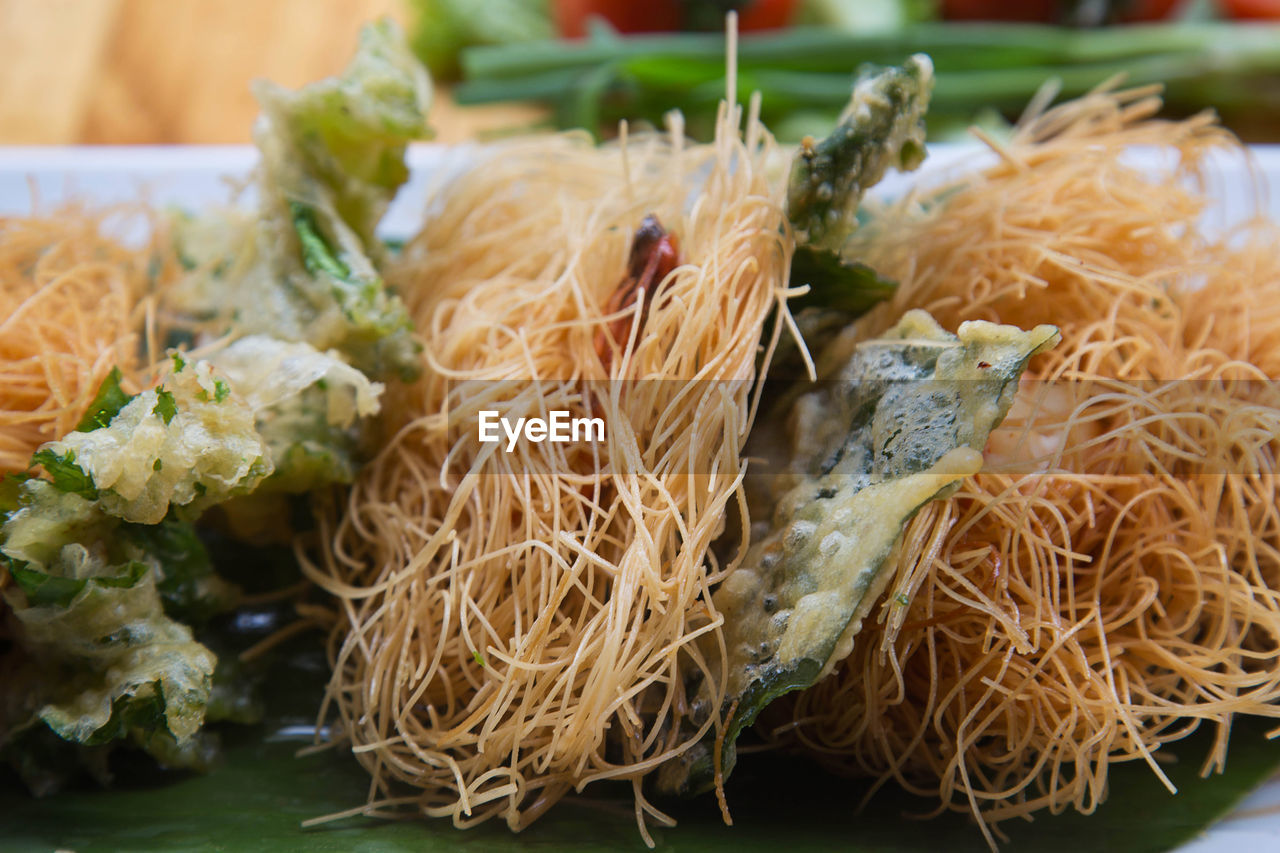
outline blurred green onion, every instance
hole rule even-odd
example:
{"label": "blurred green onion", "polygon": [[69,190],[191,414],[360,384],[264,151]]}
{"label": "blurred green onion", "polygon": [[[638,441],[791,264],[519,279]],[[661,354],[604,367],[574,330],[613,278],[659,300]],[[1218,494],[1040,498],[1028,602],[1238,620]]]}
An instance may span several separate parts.
{"label": "blurred green onion", "polygon": [[[914,24],[873,35],[860,35],[829,28],[802,28],[740,37],[737,70],[741,98],[757,89],[763,94],[764,118],[771,126],[792,127],[797,113],[833,117],[846,102],[854,72],[862,63],[895,64],[916,51],[933,57],[938,79],[930,116],[944,122],[968,119],[988,107],[1015,114],[1047,79],[1058,79],[1065,97],[1080,95],[1112,76],[1123,73],[1126,84],[1164,83],[1167,103],[1185,113],[1213,105],[1223,110],[1272,115],[1280,124],[1280,25],[1183,22],[1083,30],[1031,24]],[[546,41],[466,50],[461,57],[466,80],[455,91],[460,104],[530,99],[551,105],[558,125],[599,130],[625,117],[659,123],[668,109],[681,108],[694,135],[709,130],[724,79],[724,38],[716,33],[680,33],[625,36],[601,32],[577,42]]]}

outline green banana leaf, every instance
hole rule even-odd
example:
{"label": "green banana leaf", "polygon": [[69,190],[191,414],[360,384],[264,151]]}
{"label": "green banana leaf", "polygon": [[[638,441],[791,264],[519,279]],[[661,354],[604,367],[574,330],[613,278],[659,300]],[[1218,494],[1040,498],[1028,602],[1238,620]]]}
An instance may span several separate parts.
{"label": "green banana leaf", "polygon": [[[113,789],[83,788],[33,800],[14,779],[0,776],[0,849],[8,851],[357,851],[368,853],[459,851],[645,851],[635,825],[628,787],[606,788],[563,803],[525,832],[515,836],[496,823],[461,832],[446,821],[388,821],[358,817],[303,830],[305,820],[362,804],[369,780],[349,754],[334,750],[297,758],[321,691],[325,668],[312,637],[278,656],[269,678],[268,721],[259,727],[222,727],[225,761],[208,775],[170,773],[120,774],[122,783]],[[934,851],[944,840],[949,853],[983,853],[987,849],[977,828],[966,816],[951,814],[928,820],[913,819],[935,805],[886,786],[859,812],[865,784],[829,776],[807,761],[781,755],[749,755],[728,783],[727,797],[736,825],[724,826],[713,798],[703,797],[672,804],[677,827],[652,827],[658,850],[727,853],[843,850],[852,853]],[[1071,813],[1004,825],[1011,838],[1005,851],[1163,851],[1190,840],[1280,766],[1280,744],[1265,741],[1262,721],[1237,723],[1225,775],[1199,779],[1199,767],[1212,743],[1208,729],[1181,742],[1167,771],[1181,793],[1171,796],[1142,764],[1128,764],[1112,771],[1109,799],[1090,817]]]}

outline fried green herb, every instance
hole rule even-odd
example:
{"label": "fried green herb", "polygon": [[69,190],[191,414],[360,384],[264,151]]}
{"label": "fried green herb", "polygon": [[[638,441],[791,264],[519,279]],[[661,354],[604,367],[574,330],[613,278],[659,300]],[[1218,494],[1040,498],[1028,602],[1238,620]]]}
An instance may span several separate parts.
{"label": "fried green herb", "polygon": [[254,413],[255,427],[267,446],[275,471],[262,483],[262,491],[300,493],[337,482],[350,483],[366,453],[360,424],[379,410],[379,396],[384,388],[341,359],[336,352],[322,353],[305,343],[287,343],[261,334],[242,338],[209,358],[223,372]]}
{"label": "fried green herb", "polygon": [[915,169],[924,158],[925,116],[933,86],[933,66],[927,56],[919,54],[909,58],[903,66],[863,72],[855,84],[852,97],[831,134],[819,141],[804,139],[792,167],[788,192],[788,216],[800,243],[837,252],[856,226],[855,213],[864,192],[879,181],[889,167],[905,170]]}
{"label": "fried green herb", "polygon": [[183,369],[172,372],[160,388],[142,392],[121,408],[108,425],[86,432],[74,432],[41,448],[32,459],[46,469],[58,489],[102,502],[103,511],[133,523],[155,524],[164,519],[172,507],[180,507],[191,518],[210,505],[253,490],[273,470],[266,446],[256,431],[252,412],[242,399],[218,399],[218,385],[208,362],[184,363]]}
{"label": "fried green herb", "polygon": [[[5,660],[7,687],[0,713],[0,751],[27,777],[34,790],[51,791],[67,773],[39,772],[32,750],[45,754],[55,749],[45,730],[82,749],[128,740],[170,766],[204,767],[212,744],[199,736],[211,687],[215,655],[194,639],[192,628],[234,605],[238,591],[218,577],[191,521],[206,507],[253,490],[272,470],[267,446],[256,431],[252,410],[205,361],[190,362],[175,353],[174,368],[162,386],[128,398],[119,391],[119,373],[110,375],[84,423],[88,428],[44,445],[31,459],[48,476],[11,478],[0,526],[0,565],[14,581],[2,594],[12,617],[12,639],[19,650]],[[77,761],[51,763],[72,773]]]}
{"label": "fried green herb", "polygon": [[122,373],[118,367],[114,367],[102,382],[90,403],[86,412],[76,427],[77,431],[85,432],[105,427],[132,398],[121,389]]}
{"label": "fried green herb", "polygon": [[191,267],[188,276],[168,297],[171,309],[192,318],[194,323],[221,335],[229,326],[244,334],[266,334],[291,342],[307,342],[321,350],[335,349],[368,376],[413,379],[419,372],[419,351],[404,304],[389,290],[376,266],[385,250],[373,232],[408,172],[404,157],[409,141],[426,136],[426,115],[433,91],[425,71],[412,55],[395,23],[383,21],[364,28],[356,55],[343,74],[293,91],[262,81],[253,90],[263,109],[254,137],[262,157],[256,180],[260,207],[255,215],[177,219],[179,253]]}
{"label": "fried green herb", "polygon": [[882,301],[892,296],[896,290],[896,282],[883,277],[868,266],[859,262],[842,260],[836,253],[799,245],[793,254],[790,276],[790,286],[809,285],[809,292],[788,303],[793,312],[809,307],[843,312],[848,318],[847,322],[860,316]]}
{"label": "fried green herb", "polygon": [[[955,336],[944,331],[925,312],[911,310],[883,337],[861,343],[834,375],[785,401],[779,417],[764,419],[775,426],[754,434],[747,455],[769,459],[775,465],[763,475],[768,487],[752,491],[752,516],[770,518],[768,534],[752,542],[742,564],[715,592],[713,601],[725,620],[726,670],[713,672],[713,681],[726,687],[722,768],[726,774],[734,768],[736,736],[777,696],[811,685],[851,651],[853,640],[888,576],[883,570],[905,523],[927,502],[948,495],[964,477],[978,472],[987,436],[1009,410],[1019,377],[1031,356],[1057,343],[1057,329],[1044,325],[1029,331],[982,322],[963,323]],[[695,792],[709,787],[714,777],[711,743],[703,743],[660,771],[659,786],[668,792]],[[704,718],[711,710],[711,685],[702,683],[695,706]],[[780,459],[777,447],[790,448]]]}
{"label": "fried green herb", "polygon": [[[0,557],[15,583],[4,594],[23,653],[9,668],[7,698],[0,720],[0,748],[20,770],[35,767],[21,758],[30,748],[52,749],[39,731],[43,725],[67,743],[94,746],[127,739],[151,751],[164,747],[170,763],[177,761],[175,750],[189,743],[203,722],[214,666],[214,657],[168,609],[157,584],[181,587],[186,563],[199,560],[204,551],[190,531],[188,540],[196,555],[163,548],[133,535],[136,528],[103,511],[101,504],[37,478],[23,483],[19,509],[9,513],[0,531]],[[59,784],[59,775],[37,774],[29,779],[34,790],[46,791]],[[225,587],[205,586],[205,594],[222,593],[220,600],[204,607],[225,606],[230,600]]]}
{"label": "fried green herb", "polygon": [[[255,88],[264,112],[255,134],[261,153],[257,215],[178,219],[179,251],[188,275],[166,294],[166,312],[189,319],[188,334],[237,332],[239,339],[200,362],[172,352],[172,370],[161,386],[130,397],[122,391],[120,371],[108,375],[77,430],[43,446],[32,459],[45,476],[8,477],[0,491],[0,569],[13,578],[2,594],[12,614],[11,649],[3,663],[8,689],[0,693],[0,751],[36,790],[47,791],[87,759],[105,777],[105,744],[130,741],[169,766],[207,767],[214,741],[199,730],[207,717],[249,719],[246,696],[215,693],[214,656],[191,632],[234,604],[240,593],[217,575],[192,523],[206,508],[257,492],[299,492],[351,478],[366,450],[359,422],[377,411],[381,386],[367,375],[415,376],[419,354],[405,307],[386,287],[374,264],[385,251],[373,231],[408,172],[404,160],[407,142],[423,135],[431,84],[393,23],[385,22],[365,28],[357,55],[343,75],[291,92],[264,82]],[[236,678],[224,663],[222,680]]]}

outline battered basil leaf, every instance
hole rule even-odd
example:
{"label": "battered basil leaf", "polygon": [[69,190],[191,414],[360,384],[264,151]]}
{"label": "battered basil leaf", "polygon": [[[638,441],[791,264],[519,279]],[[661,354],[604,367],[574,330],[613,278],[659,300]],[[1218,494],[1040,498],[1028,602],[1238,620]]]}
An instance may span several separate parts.
{"label": "battered basil leaf", "polygon": [[[215,656],[195,639],[187,622],[197,624],[232,605],[236,589],[217,578],[190,521],[172,515],[253,487],[271,468],[245,402],[218,399],[218,386],[207,363],[176,362],[164,388],[139,394],[116,412],[108,423],[48,444],[33,456],[52,479],[23,478],[0,527],[0,562],[14,582],[2,593],[11,618],[13,648],[4,661],[6,688],[0,696],[0,749],[37,790],[47,792],[67,775],[61,772],[38,773],[26,756],[52,749],[38,730],[52,731],[86,761],[105,762],[105,753],[83,749],[128,740],[170,766],[204,767],[210,755],[209,742],[197,736],[210,695]],[[171,401],[169,418],[156,411],[162,398]],[[75,762],[59,760],[55,767],[75,766]]]}
{"label": "battered basil leaf", "polygon": [[166,378],[163,386],[138,394],[115,415],[108,425],[86,432],[75,431],[42,447],[33,458],[51,474],[53,484],[61,490],[99,501],[104,511],[130,522],[156,524],[166,517],[172,507],[180,507],[190,518],[214,504],[253,490],[272,469],[266,445],[255,429],[253,413],[244,400],[224,395],[208,361],[184,362]]}
{"label": "battered basil leaf", "polygon": [[49,574],[22,563],[10,563],[9,568],[10,573],[17,585],[26,595],[28,605],[36,607],[66,607],[91,583],[104,587],[132,587],[147,569],[145,564],[135,561],[130,561],[119,568],[119,573],[83,578],[69,578]]}
{"label": "battered basil leaf", "polygon": [[[809,292],[791,303],[793,312],[819,312],[820,318],[808,320],[826,327],[846,325],[894,293],[897,283],[879,276],[873,269],[842,254],[844,243],[857,226],[858,207],[865,192],[879,181],[890,167],[905,171],[916,169],[925,157],[925,116],[933,86],[932,63],[926,55],[911,56],[901,67],[863,69],[855,83],[852,97],[832,132],[822,140],[804,139],[793,161],[787,192],[787,215],[797,241],[790,265],[790,285],[809,285]],[[785,353],[779,368],[794,369]]]}
{"label": "battered basil leaf", "polygon": [[181,256],[191,265],[190,273],[166,297],[169,309],[186,315],[219,335],[230,326],[242,334],[270,335],[289,342],[307,342],[321,351],[333,349],[370,377],[413,379],[420,373],[420,351],[404,304],[388,287],[377,268],[385,249],[373,232],[408,173],[405,158],[408,142],[424,137],[432,90],[427,73],[412,55],[395,23],[386,20],[363,28],[357,53],[343,74],[292,91],[264,81],[254,87],[262,112],[254,134],[262,158],[257,174],[259,209],[253,214],[180,219],[175,223]]}
{"label": "battered basil leaf", "polygon": [[0,727],[0,748],[6,748],[32,726],[42,723],[66,741],[93,746],[122,738],[150,736],[161,729],[180,743],[191,737],[202,724],[215,657],[192,638],[191,630],[166,615],[154,581],[162,572],[154,558],[120,543],[115,535],[121,522],[102,512],[98,504],[59,490],[44,480],[30,480],[24,485],[23,506],[0,528],[0,558],[5,560],[16,584],[3,592],[24,654],[11,669],[4,725]]}
{"label": "battered basil leaf", "polygon": [[[102,384],[77,430],[43,446],[33,458],[48,479],[7,479],[0,497],[0,568],[12,579],[1,589],[7,609],[0,697],[0,750],[29,771],[35,766],[18,756],[47,752],[49,731],[102,770],[105,744],[130,741],[169,766],[205,767],[212,742],[198,732],[212,703],[212,715],[249,720],[253,710],[235,689],[212,695],[214,656],[191,632],[237,601],[238,591],[218,577],[191,523],[206,509],[255,492],[282,465],[266,490],[279,495],[352,479],[365,452],[360,421],[377,412],[380,389],[367,375],[416,376],[420,352],[404,305],[385,285],[375,265],[384,251],[373,231],[408,172],[404,157],[409,141],[423,136],[432,86],[393,21],[366,26],[355,58],[341,75],[291,91],[263,82],[254,87],[263,112],[254,133],[261,152],[257,213],[176,222],[185,279],[165,292],[165,311],[192,321],[184,331],[223,335],[233,326],[240,339],[220,351],[228,369],[219,377],[208,360],[192,361],[177,353],[163,385],[129,398],[115,369]],[[34,781],[46,791],[56,773]],[[238,678],[224,666],[222,680]]]}
{"label": "battered basil leaf", "polygon": [[806,137],[793,163],[787,198],[788,216],[799,243],[837,252],[856,225],[855,212],[864,192],[879,181],[888,168],[915,169],[924,158],[925,116],[934,82],[932,62],[921,53],[908,59],[901,68],[870,69],[858,76],[851,99],[831,134],[818,142]]}
{"label": "battered basil leaf", "polygon": [[[360,464],[371,452],[363,435],[363,424],[380,409],[379,399],[384,386],[370,381],[363,373],[343,361],[336,351],[322,352],[303,342],[288,343],[261,334],[242,338],[209,358],[223,372],[254,412],[256,428],[267,445],[274,469],[256,493],[302,493],[335,483],[351,483]],[[246,503],[242,498],[234,509],[238,511]]]}
{"label": "battered basil leaf", "polygon": [[[769,487],[752,491],[752,517],[769,519],[769,533],[752,542],[742,564],[716,590],[712,599],[724,619],[727,669],[713,672],[712,683],[724,685],[726,725],[721,766],[726,776],[735,764],[734,739],[775,697],[813,684],[851,651],[853,639],[890,574],[882,571],[906,522],[924,503],[949,494],[963,478],[980,470],[986,437],[1009,411],[1018,379],[1031,356],[1057,343],[1057,329],[1042,325],[1030,331],[983,322],[967,322],[952,336],[922,311],[910,311],[885,336],[859,344],[836,374],[785,401],[779,417],[765,418],[766,428],[753,436],[746,455],[775,463],[762,476]],[[704,743],[661,769],[658,787],[668,792],[688,793],[706,789],[714,780],[713,743]],[[704,718],[711,710],[711,683],[702,683],[695,705]],[[705,658],[719,661],[710,648]]]}

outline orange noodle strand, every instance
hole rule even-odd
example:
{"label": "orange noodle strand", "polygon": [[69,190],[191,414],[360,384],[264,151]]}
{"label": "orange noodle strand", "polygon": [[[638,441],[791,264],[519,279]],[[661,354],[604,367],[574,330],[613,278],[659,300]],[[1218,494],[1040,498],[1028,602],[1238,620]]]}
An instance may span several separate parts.
{"label": "orange noodle strand", "polygon": [[148,266],[153,253],[125,247],[103,233],[103,216],[66,208],[47,217],[0,217],[0,349],[0,474],[25,471],[36,448],[73,430],[112,367],[119,367],[130,383],[145,364],[143,345],[145,320],[150,310]]}
{"label": "orange noodle strand", "polygon": [[[742,449],[754,412],[753,386],[765,320],[784,299],[790,252],[772,141],[752,119],[743,138],[738,109],[724,109],[714,143],[688,144],[679,133],[630,136],[622,146],[596,147],[582,134],[509,142],[480,152],[483,161],[436,193],[423,228],[392,275],[424,340],[427,374],[422,382],[387,392],[385,449],[366,469],[324,532],[330,543],[306,570],[337,598],[341,616],[330,646],[334,669],[327,702],[373,780],[366,814],[408,809],[466,826],[496,817],[519,830],[568,793],[607,778],[629,781],[639,822],[669,820],[642,794],[643,777],[702,738],[718,720],[690,733],[679,726],[689,714],[682,659],[706,669],[697,637],[720,629],[709,591],[730,566],[717,564],[709,546],[724,531],[727,506],[742,503]],[[500,410],[510,419],[564,410],[604,417],[607,439],[591,445],[521,442],[514,451],[477,440],[480,410]],[[636,228],[651,214],[676,239],[678,264],[617,300]]]}
{"label": "orange noodle strand", "polygon": [[[1210,151],[1239,147],[1207,114],[1175,123],[1150,118],[1160,104],[1150,91],[1100,92],[1030,118],[985,171],[889,203],[857,237],[857,256],[902,284],[895,298],[862,321],[857,334],[873,335],[910,307],[927,308],[946,326],[977,318],[1025,326],[1048,321],[1062,329],[1063,343],[1033,362],[1009,418],[987,447],[987,467],[950,499],[924,508],[907,528],[898,550],[896,574],[850,656],[831,677],[795,698],[775,728],[838,769],[892,781],[977,817],[992,844],[998,822],[1043,810],[1091,812],[1104,798],[1111,764],[1142,760],[1160,777],[1159,751],[1207,723],[1219,734],[1202,770],[1221,771],[1235,715],[1280,716],[1280,520],[1276,459],[1280,438],[1280,277],[1280,228],[1257,221],[1218,237],[1201,228]],[[1171,175],[1140,172],[1127,157],[1135,146],[1156,146],[1177,155]]]}

